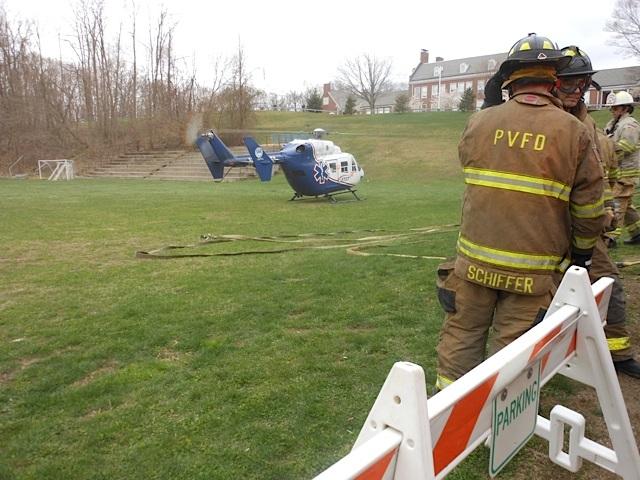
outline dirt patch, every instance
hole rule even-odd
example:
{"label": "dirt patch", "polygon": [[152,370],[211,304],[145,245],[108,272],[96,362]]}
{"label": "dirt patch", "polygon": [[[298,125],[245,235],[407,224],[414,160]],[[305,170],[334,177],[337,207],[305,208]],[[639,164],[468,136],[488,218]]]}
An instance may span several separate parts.
{"label": "dirt patch", "polygon": [[18,368],[8,371],[4,372],[0,372],[0,385],[8,384],[10,382],[21,372],[28,368],[30,366],[42,360],[42,359],[35,357],[25,358],[19,360],[19,364]]}
{"label": "dirt patch", "polygon": [[156,356],[157,359],[162,361],[169,362],[179,362],[184,361],[186,357],[190,356],[190,353],[181,351],[176,349],[180,341],[174,339],[171,344],[161,349]]}
{"label": "dirt patch", "polygon": [[[541,414],[548,418],[549,410],[557,404],[561,404],[582,414],[586,420],[586,436],[590,439],[607,446],[611,447],[608,431],[594,389],[568,380],[566,390],[556,389],[550,393],[548,388],[541,396]],[[556,480],[619,480],[619,476],[610,473],[585,460],[580,471],[575,474],[553,464],[548,457],[548,445],[546,441],[533,441],[519,454],[520,470],[509,477],[514,480],[527,480],[541,478],[552,478]],[[636,347],[636,357],[637,359],[640,342],[640,278],[637,273],[625,272],[623,279],[627,303],[627,323],[632,342]],[[640,380],[624,375],[618,376],[636,440],[640,431]]]}
{"label": "dirt patch", "polygon": [[87,385],[93,382],[98,378],[103,376],[107,374],[115,372],[118,366],[117,362],[111,361],[103,366],[91,372],[80,380],[78,380],[71,385],[74,387],[82,387]]}
{"label": "dirt patch", "polygon": [[134,403],[136,402],[127,400],[124,403],[113,405],[109,399],[107,404],[101,407],[88,410],[85,414],[80,417],[83,420],[90,420],[103,414],[109,413],[115,410],[120,410],[129,408],[136,404]]}

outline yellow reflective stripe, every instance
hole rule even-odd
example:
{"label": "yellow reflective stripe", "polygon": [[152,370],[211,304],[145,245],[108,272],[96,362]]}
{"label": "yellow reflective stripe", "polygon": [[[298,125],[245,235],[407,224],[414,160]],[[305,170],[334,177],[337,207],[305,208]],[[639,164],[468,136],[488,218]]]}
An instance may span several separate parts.
{"label": "yellow reflective stripe", "polygon": [[636,234],[640,229],[640,220],[637,221],[629,225],[624,226],[627,230],[627,231],[632,237],[636,235]]}
{"label": "yellow reflective stripe", "polygon": [[465,183],[469,184],[482,186],[547,196],[559,199],[568,202],[571,190],[571,187],[560,182],[536,177],[503,172],[492,170],[468,167],[463,169],[465,177]]}
{"label": "yellow reflective stripe", "polygon": [[458,239],[457,247],[458,251],[468,257],[490,264],[520,269],[541,270],[555,270],[562,259],[560,256],[542,255],[535,255],[496,249],[476,244],[460,235]]}
{"label": "yellow reflective stripe", "polygon": [[634,168],[621,168],[618,174],[617,178],[623,178],[640,176],[640,169]]}
{"label": "yellow reflective stripe", "polygon": [[637,145],[631,143],[624,139],[620,139],[618,143],[618,147],[624,151],[628,153],[632,153],[636,151],[637,149]]}
{"label": "yellow reflective stripe", "polygon": [[596,218],[604,214],[604,198],[601,197],[597,202],[591,204],[581,205],[572,202],[570,205],[571,214],[575,217],[580,218]]}
{"label": "yellow reflective stripe", "polygon": [[626,349],[631,347],[630,337],[620,337],[618,338],[608,338],[607,341],[609,351],[618,351]]}
{"label": "yellow reflective stripe", "polygon": [[449,378],[437,373],[436,385],[436,389],[437,388],[440,390],[442,390],[450,385],[455,381]]}
{"label": "yellow reflective stripe", "polygon": [[592,248],[595,246],[598,237],[583,237],[573,236],[573,243],[578,249],[587,250]]}
{"label": "yellow reflective stripe", "polygon": [[569,258],[564,258],[561,262],[557,267],[556,270],[559,272],[564,273],[571,264],[571,262]]}

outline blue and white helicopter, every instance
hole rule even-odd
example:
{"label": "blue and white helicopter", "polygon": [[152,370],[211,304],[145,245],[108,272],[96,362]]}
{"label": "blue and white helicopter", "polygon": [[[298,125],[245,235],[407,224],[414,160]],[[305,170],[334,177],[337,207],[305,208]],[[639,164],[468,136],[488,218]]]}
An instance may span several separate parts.
{"label": "blue and white helicopter", "polygon": [[364,176],[364,172],[351,154],[344,152],[331,141],[318,139],[294,140],[284,145],[280,151],[268,153],[251,137],[245,137],[244,142],[250,154],[235,156],[214,132],[211,131],[197,138],[196,143],[214,179],[219,180],[224,178],[224,167],[253,165],[261,181],[270,181],[274,164],[279,164],[290,186],[295,192],[291,200],[295,200],[307,196],[319,197],[324,196],[335,202],[334,196],[343,193],[351,193],[356,199],[360,200],[354,188]]}

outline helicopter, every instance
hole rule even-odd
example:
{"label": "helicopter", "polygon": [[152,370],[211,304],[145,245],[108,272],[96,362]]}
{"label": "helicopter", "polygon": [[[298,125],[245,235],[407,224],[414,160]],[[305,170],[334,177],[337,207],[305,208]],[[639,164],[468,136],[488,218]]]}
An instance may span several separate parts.
{"label": "helicopter", "polygon": [[196,143],[214,179],[219,181],[224,175],[224,167],[253,165],[261,181],[270,181],[274,164],[280,165],[290,186],[294,192],[292,200],[308,197],[316,197],[323,196],[336,203],[335,195],[350,193],[359,201],[354,187],[364,177],[364,172],[352,155],[343,151],[331,141],[312,138],[304,140],[296,139],[284,145],[280,151],[267,153],[252,137],[244,137],[244,143],[250,154],[235,156],[215,132],[210,131],[197,138]]}

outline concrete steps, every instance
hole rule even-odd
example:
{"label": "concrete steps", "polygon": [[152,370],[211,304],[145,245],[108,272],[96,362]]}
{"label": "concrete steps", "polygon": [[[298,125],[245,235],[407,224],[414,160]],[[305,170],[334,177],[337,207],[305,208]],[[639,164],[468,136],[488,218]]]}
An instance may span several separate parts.
{"label": "concrete steps", "polygon": [[[213,181],[212,177],[199,151],[168,150],[166,151],[132,152],[123,154],[106,165],[92,169],[84,177],[103,177],[160,180]],[[230,170],[225,176],[224,181],[233,181],[256,177],[255,170],[251,167],[238,167]],[[241,155],[246,155],[246,149],[242,147],[231,148],[234,154]]]}

